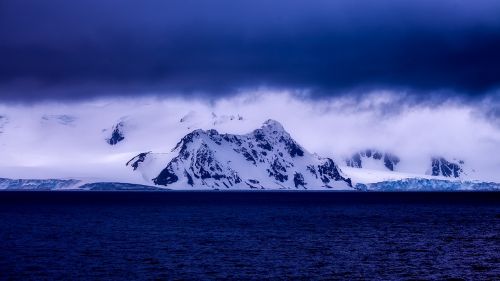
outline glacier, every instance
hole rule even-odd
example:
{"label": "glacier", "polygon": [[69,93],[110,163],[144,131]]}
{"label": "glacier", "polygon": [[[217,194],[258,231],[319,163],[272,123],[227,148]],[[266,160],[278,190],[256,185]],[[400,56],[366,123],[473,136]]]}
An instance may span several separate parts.
{"label": "glacier", "polygon": [[355,189],[362,191],[500,191],[500,183],[488,182],[464,181],[454,181],[437,179],[415,178],[409,178],[405,179],[363,184],[362,182],[355,185]]}
{"label": "glacier", "polygon": [[75,179],[16,179],[0,178],[0,190],[41,191],[79,191],[77,190],[86,191],[148,191],[167,190],[169,189],[131,183],[111,182],[94,182],[88,183],[84,181]]}
{"label": "glacier", "polygon": [[60,190],[75,189],[81,184],[81,180],[69,179],[16,179],[0,178],[0,190]]}
{"label": "glacier", "polygon": [[[71,179],[14,179],[0,178],[0,190],[12,191],[16,190],[25,191],[165,191],[172,190],[163,186],[152,186],[130,183],[108,182],[100,182],[86,183],[79,180]],[[379,192],[430,191],[500,191],[500,183],[488,182],[464,181],[455,181],[436,179],[414,178],[407,178],[409,179],[394,180],[371,183],[358,183],[354,185],[354,189],[345,189],[358,192],[366,192],[375,191]],[[185,190],[190,190],[189,186],[185,186]]]}

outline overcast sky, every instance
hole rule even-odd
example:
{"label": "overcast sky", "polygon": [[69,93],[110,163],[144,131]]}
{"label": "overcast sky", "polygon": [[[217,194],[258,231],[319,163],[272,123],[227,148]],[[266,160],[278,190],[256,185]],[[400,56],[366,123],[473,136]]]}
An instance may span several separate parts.
{"label": "overcast sky", "polygon": [[172,0],[168,1],[96,0],[75,1],[57,0],[2,0],[0,5],[0,99],[4,102],[37,102],[43,100],[78,100],[113,95],[127,96],[156,95],[193,95],[210,99],[233,95],[239,91],[261,87],[291,90],[308,90],[312,97],[347,94],[353,95],[376,89],[396,89],[413,95],[413,99],[425,99],[437,97],[483,100],[494,95],[500,82],[500,2],[484,0],[468,1],[451,0],[435,1],[426,0],[412,1],[377,0],[357,1],[300,0],[296,1]]}

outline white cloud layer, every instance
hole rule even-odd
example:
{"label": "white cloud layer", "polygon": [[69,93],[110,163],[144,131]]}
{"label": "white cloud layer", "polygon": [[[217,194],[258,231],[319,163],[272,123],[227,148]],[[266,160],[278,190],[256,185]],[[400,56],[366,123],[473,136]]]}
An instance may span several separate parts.
{"label": "white cloud layer", "polygon": [[[223,133],[247,133],[260,126],[263,121],[270,118],[279,121],[292,136],[309,151],[336,159],[342,165],[342,159],[356,151],[367,148],[374,148],[394,153],[402,159],[398,169],[403,172],[424,173],[429,168],[431,155],[464,160],[468,168],[475,169],[470,178],[500,182],[500,127],[494,120],[483,117],[481,105],[469,105],[461,103],[447,102],[432,105],[404,103],[394,92],[374,92],[361,99],[347,97],[312,100],[287,92],[271,92],[262,90],[210,102],[200,100],[143,98],[97,100],[77,103],[49,103],[30,105],[0,105],[0,168],[0,177],[21,178],[86,178],[100,180],[136,181],[138,176],[125,166],[127,160],[143,151],[169,152],[185,133],[197,128],[207,129],[214,128]],[[110,146],[105,139],[111,135],[112,126],[120,121],[125,123],[125,140],[114,146]]]}

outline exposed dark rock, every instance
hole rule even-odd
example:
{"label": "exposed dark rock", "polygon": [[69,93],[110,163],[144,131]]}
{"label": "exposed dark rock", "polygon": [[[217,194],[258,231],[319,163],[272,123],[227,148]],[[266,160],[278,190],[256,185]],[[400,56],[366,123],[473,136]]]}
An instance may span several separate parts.
{"label": "exposed dark rock", "polygon": [[189,173],[185,170],[184,173],[188,180],[188,184],[192,186],[194,185],[193,179]]}
{"label": "exposed dark rock", "polygon": [[115,145],[124,140],[125,138],[123,130],[124,124],[123,122],[119,122],[113,127],[111,137],[107,139],[108,144],[113,145]]}
{"label": "exposed dark rock", "polygon": [[331,181],[345,181],[350,186],[352,186],[350,179],[346,179],[341,175],[337,166],[333,161],[332,159],[328,158],[326,158],[324,163],[318,166],[318,170],[319,176],[323,183],[327,184]]}
{"label": "exposed dark rock", "polygon": [[[192,177],[189,172],[185,171],[184,175],[188,180],[188,184],[194,185],[193,177],[204,180],[211,179],[219,180],[226,179],[228,184],[233,185],[241,182],[240,177],[231,168],[222,167],[222,164],[215,159],[214,152],[210,149],[206,143],[202,143],[196,150],[194,153],[189,153],[188,144],[192,142],[195,136],[200,134],[196,131],[185,136],[176,146],[174,150],[179,149],[178,156],[171,160],[167,167],[162,171],[158,177],[154,179],[155,184],[162,185],[167,185],[176,182],[178,178],[174,171],[177,166],[184,161],[188,161],[189,165],[189,169],[192,173]],[[222,184],[226,185],[226,181]]]}
{"label": "exposed dark rock", "polygon": [[277,180],[281,182],[284,182],[288,180],[288,176],[286,173],[287,171],[285,166],[280,162],[278,158],[275,158],[273,162],[271,163],[270,168],[271,169],[267,169],[269,176],[271,176],[275,178]]}
{"label": "exposed dark rock", "polygon": [[291,157],[302,156],[304,156],[304,152],[302,148],[294,141],[290,138],[285,138],[283,135],[280,139],[280,143],[281,142],[285,143],[285,146],[287,150]]}
{"label": "exposed dark rock", "polygon": [[382,153],[378,151],[374,151],[373,154],[373,159],[378,160],[382,159]]}
{"label": "exposed dark rock", "polygon": [[153,179],[153,182],[157,185],[166,185],[174,183],[178,181],[178,178],[176,174],[172,171],[172,167],[170,165],[163,169],[157,177]]}
{"label": "exposed dark rock", "polygon": [[294,176],[294,184],[296,188],[300,186],[305,187],[306,183],[305,183],[303,175],[300,173],[295,173]]}
{"label": "exposed dark rock", "polygon": [[266,150],[270,151],[274,148],[267,142],[260,142],[257,146],[261,148]]}
{"label": "exposed dark rock", "polygon": [[252,162],[255,166],[256,162],[256,161],[254,157],[248,152],[246,148],[241,148],[237,149],[234,149],[234,151],[235,151],[242,154],[245,158],[246,160]]}
{"label": "exposed dark rock", "polygon": [[318,176],[316,172],[316,168],[312,165],[308,165],[307,168],[307,170],[317,178]]}
{"label": "exposed dark rock", "polygon": [[363,168],[363,158],[371,158],[375,160],[379,160],[383,159],[385,167],[389,170],[394,171],[396,166],[400,161],[399,157],[393,154],[389,153],[383,153],[377,150],[371,149],[367,149],[353,154],[350,158],[346,159],[346,165],[350,167]]}
{"label": "exposed dark rock", "polygon": [[145,152],[141,153],[129,160],[126,164],[126,166],[130,166],[129,165],[135,170],[139,167],[140,163],[144,162],[145,158],[146,160],[147,155],[151,153],[152,152]]}
{"label": "exposed dark rock", "polygon": [[362,168],[362,164],[361,157],[359,153],[355,153],[351,158],[347,159],[346,160],[346,165],[350,167],[361,168]]}
{"label": "exposed dark rock", "polygon": [[384,163],[385,167],[392,171],[394,171],[395,166],[400,162],[400,158],[392,154],[388,153],[387,152],[384,156]]}
{"label": "exposed dark rock", "polygon": [[450,162],[445,159],[446,158],[440,157],[434,157],[431,159],[431,163],[432,175],[435,176],[454,177],[456,178],[460,176],[463,172],[462,166],[465,162],[461,160],[456,163]]}

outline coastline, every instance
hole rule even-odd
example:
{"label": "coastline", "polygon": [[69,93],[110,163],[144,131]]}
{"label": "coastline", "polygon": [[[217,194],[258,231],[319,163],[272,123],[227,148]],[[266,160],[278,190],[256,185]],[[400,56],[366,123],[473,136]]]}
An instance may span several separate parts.
{"label": "coastline", "polygon": [[500,205],[500,191],[494,191],[373,191],[323,191],[313,190],[309,191],[297,190],[252,190],[246,191],[226,190],[222,191],[212,190],[197,190],[181,191],[177,190],[145,191],[83,191],[79,190],[65,191],[39,191],[17,190],[1,190],[0,195],[0,204],[40,204],[109,203],[166,204],[299,204],[437,204],[489,204]]}

